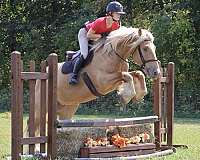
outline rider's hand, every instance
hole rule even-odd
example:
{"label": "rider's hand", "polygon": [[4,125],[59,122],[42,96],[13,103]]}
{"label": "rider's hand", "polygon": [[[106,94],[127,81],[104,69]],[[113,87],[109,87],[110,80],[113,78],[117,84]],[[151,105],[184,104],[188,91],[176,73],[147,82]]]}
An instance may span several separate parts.
{"label": "rider's hand", "polygon": [[95,41],[100,40],[98,39],[102,38],[102,35],[100,34],[95,34],[95,36],[92,36],[95,38],[89,38],[90,40]]}
{"label": "rider's hand", "polygon": [[105,33],[101,33],[102,38],[103,37],[107,37],[108,36],[110,32],[103,32]]}

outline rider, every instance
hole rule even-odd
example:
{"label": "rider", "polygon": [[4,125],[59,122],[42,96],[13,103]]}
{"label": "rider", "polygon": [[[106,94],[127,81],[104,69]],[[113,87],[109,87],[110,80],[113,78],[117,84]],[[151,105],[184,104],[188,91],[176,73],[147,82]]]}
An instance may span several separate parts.
{"label": "rider", "polygon": [[108,4],[106,8],[106,15],[105,17],[101,17],[92,22],[87,23],[79,30],[78,37],[80,47],[81,55],[76,61],[74,66],[72,76],[70,77],[69,84],[73,85],[78,83],[78,73],[81,68],[84,61],[87,57],[88,53],[88,41],[91,40],[97,40],[102,37],[107,33],[112,32],[110,31],[117,30],[120,26],[120,16],[124,14],[123,7],[119,2],[115,1],[113,1]]}

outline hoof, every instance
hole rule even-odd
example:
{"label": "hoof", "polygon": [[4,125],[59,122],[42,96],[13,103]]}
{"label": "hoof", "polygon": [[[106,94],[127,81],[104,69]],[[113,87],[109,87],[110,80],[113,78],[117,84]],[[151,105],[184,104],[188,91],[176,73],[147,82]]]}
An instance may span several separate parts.
{"label": "hoof", "polygon": [[118,97],[117,95],[119,103],[123,105],[126,105],[127,104],[125,100],[122,96],[118,94]]}

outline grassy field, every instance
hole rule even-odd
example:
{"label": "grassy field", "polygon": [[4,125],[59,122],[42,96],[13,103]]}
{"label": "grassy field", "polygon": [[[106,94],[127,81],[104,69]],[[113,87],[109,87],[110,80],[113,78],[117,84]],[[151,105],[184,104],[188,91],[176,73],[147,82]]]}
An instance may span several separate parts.
{"label": "grassy field", "polygon": [[[188,145],[189,149],[177,149],[177,153],[166,157],[157,158],[157,159],[166,160],[200,160],[200,120],[190,119],[175,119],[175,130],[174,143],[177,144],[183,144]],[[10,144],[11,140],[10,135],[10,113],[0,113],[0,160],[3,160],[5,156],[10,154]],[[96,116],[87,116],[87,118],[96,118]],[[83,118],[83,116],[76,116],[75,118],[80,119],[78,118]]]}

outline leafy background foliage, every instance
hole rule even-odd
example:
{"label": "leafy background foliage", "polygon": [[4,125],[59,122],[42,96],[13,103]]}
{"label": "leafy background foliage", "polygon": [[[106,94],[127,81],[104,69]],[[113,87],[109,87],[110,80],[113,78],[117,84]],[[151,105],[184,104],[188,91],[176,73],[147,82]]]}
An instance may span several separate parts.
{"label": "leafy background foliage", "polygon": [[[25,70],[27,69],[29,60],[35,60],[39,67],[39,62],[47,57],[49,53],[56,52],[59,57],[59,61],[64,61],[64,52],[67,50],[78,50],[77,33],[82,24],[88,20],[92,20],[105,14],[105,7],[109,0],[87,0],[83,1],[79,0],[33,0],[29,1],[23,0],[19,1],[13,0],[2,0],[0,3],[0,54],[2,58],[0,60],[0,108],[4,111],[10,109],[10,55],[12,51],[17,50],[21,52],[24,60]],[[199,96],[200,84],[200,62],[199,58],[200,48],[200,0],[194,0],[120,0],[127,14],[123,17],[122,22],[123,26],[141,27],[149,29],[154,35],[157,48],[157,55],[164,67],[170,60],[176,63],[176,82],[175,86],[176,106],[176,116],[192,116],[197,117],[200,110],[200,100]],[[79,109],[78,113],[84,113],[89,111],[95,113],[102,113],[119,111],[119,105],[114,93],[89,103],[85,104]],[[151,94],[145,97],[145,101],[137,105],[129,104],[127,113],[132,115],[137,113],[144,114],[148,114],[151,109]],[[132,63],[130,68],[135,69]],[[150,87],[148,92],[152,93]],[[149,80],[148,86],[151,86]]]}

